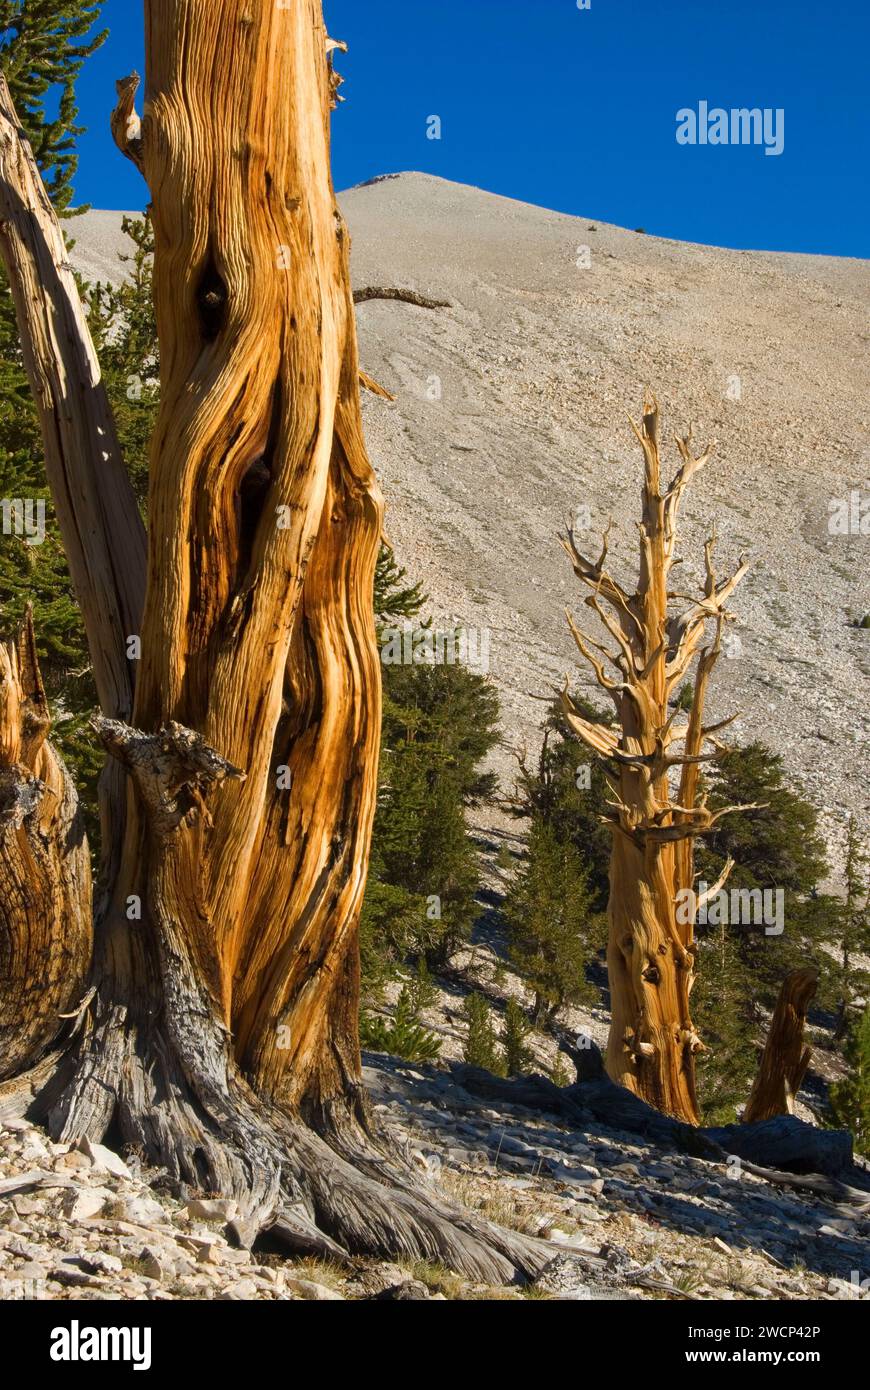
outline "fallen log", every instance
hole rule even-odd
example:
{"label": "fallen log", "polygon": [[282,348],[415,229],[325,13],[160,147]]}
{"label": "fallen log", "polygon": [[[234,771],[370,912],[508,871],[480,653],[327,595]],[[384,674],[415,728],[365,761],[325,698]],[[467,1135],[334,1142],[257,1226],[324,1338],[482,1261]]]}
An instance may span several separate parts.
{"label": "fallen log", "polygon": [[792,1115],[779,1115],[751,1124],[741,1123],[709,1129],[705,1133],[728,1153],[768,1169],[788,1170],[793,1172],[838,1175],[853,1167],[852,1135],[847,1131],[819,1129]]}

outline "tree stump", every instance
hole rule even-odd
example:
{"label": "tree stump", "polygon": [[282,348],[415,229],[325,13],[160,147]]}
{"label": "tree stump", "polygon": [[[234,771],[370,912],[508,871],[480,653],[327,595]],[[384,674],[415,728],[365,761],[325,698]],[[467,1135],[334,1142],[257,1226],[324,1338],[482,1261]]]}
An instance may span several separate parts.
{"label": "tree stump", "polygon": [[790,972],[784,979],[773,1014],[758,1072],[742,1118],[743,1123],[751,1123],[794,1112],[794,1103],[812,1057],[812,1049],[804,1044],[804,1028],[807,1011],[817,989],[819,974],[817,967],[806,967]]}

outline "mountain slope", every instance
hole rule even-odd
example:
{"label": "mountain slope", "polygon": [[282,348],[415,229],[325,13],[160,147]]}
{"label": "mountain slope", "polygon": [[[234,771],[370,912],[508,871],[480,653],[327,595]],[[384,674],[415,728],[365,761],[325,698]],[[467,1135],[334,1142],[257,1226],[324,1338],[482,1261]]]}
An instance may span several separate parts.
{"label": "mountain slope", "polygon": [[[828,534],[830,501],[869,491],[867,309],[870,271],[865,261],[724,250],[670,241],[532,207],[423,174],[388,176],[341,195],[352,235],[354,286],[403,286],[451,303],[438,311],[379,299],[358,306],[362,364],[397,400],[365,399],[369,446],[388,499],[387,530],[400,559],[430,592],[437,617],[491,630],[490,667],[501,692],[506,745],[496,761],[509,776],[514,747],[537,748],[542,697],[576,667],[562,609],[582,598],[556,537],[566,520],[589,507],[591,551],[612,515],[611,567],[628,582],[634,572],[640,457],[624,415],[638,412],[645,383],[659,395],[667,437],[693,420],[698,444],[719,438],[714,458],[688,495],[683,516],[681,589],[693,588],[703,575],[702,542],[716,519],[720,571],[731,570],[741,550],[750,550],[755,566],[734,600],[739,641],[719,667],[710,714],[743,710],[741,738],[759,738],[780,752],[824,811],[829,836],[839,845],[845,812],[870,808],[866,770],[870,727],[866,696],[870,632],[852,625],[870,610],[869,536]],[[119,213],[92,212],[75,222],[77,268],[104,279],[122,245]]]}

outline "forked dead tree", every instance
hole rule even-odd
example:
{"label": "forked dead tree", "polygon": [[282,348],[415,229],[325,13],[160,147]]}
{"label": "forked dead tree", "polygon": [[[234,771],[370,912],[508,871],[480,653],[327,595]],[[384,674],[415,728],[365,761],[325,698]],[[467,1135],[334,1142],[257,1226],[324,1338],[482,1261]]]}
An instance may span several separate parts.
{"label": "forked dead tree", "polygon": [[[608,964],[612,1019],[605,1063],[609,1076],[666,1114],[698,1124],[694,1057],[703,1045],[691,1019],[690,998],[695,972],[694,913],[678,913],[677,894],[694,888],[693,842],[727,813],[750,808],[734,807],[712,812],[697,787],[700,765],[716,755],[717,735],[731,720],[703,725],[708,679],[719,655],[724,627],[731,617],[725,605],[748,567],[743,558],[731,578],[718,581],[713,564],[714,536],[705,545],[706,581],[698,599],[669,590],[669,576],[676,561],[676,520],[687,485],[708,459],[709,449],[695,458],[690,435],[676,440],[682,463],[669,486],[662,488],[656,400],[647,397],[640,426],[631,422],[643,451],[645,468],[640,535],[640,566],[636,593],[628,594],[607,570],[608,536],[596,561],[583,557],[570,530],[563,542],[577,576],[590,591],[584,600],[600,620],[615,649],[583,633],[568,613],[569,625],[578,648],[616,707],[617,725],[613,729],[585,718],[565,689],[561,700],[569,725],[603,761],[613,800],[608,820],[614,834],[610,870]],[[673,705],[675,693],[685,681],[697,657],[692,704],[686,719]],[[679,615],[671,610],[675,599],[689,604]],[[709,894],[722,887],[731,865]]]}
{"label": "forked dead tree", "polygon": [[[121,795],[106,800],[111,857],[96,912],[93,974],[74,1044],[39,1061],[47,1040],[16,1041],[16,1068],[39,1060],[38,1069],[5,1092],[67,1140],[117,1133],[187,1186],[223,1193],[240,1201],[242,1239],[268,1225],[296,1249],[332,1254],[363,1251],[430,1257],[492,1282],[541,1266],[553,1253],[542,1243],[496,1228],[418,1187],[400,1156],[375,1142],[362,1084],[358,1036],[358,921],[376,793],[381,688],[371,599],[383,504],[363,442],[348,238],[329,177],[329,121],[337,84],[319,0],[146,0],[147,72],[143,119],[134,110],[135,82],[122,82],[113,131],[150,186],[155,241],[154,279],[161,362],[161,408],[151,453],[147,579],[141,622],[141,523],[116,466],[117,446],[57,229],[11,111],[3,124],[2,201],[16,213],[3,248],[43,424],[57,513],[83,563],[70,565],[88,628],[103,710],[95,726],[119,773]],[[6,758],[52,785],[15,747],[14,681],[35,682],[19,663],[4,710]],[[13,927],[22,943],[39,928],[24,902]],[[75,437],[53,439],[56,418],[74,419]],[[125,662],[129,636],[141,636],[141,662]]]}

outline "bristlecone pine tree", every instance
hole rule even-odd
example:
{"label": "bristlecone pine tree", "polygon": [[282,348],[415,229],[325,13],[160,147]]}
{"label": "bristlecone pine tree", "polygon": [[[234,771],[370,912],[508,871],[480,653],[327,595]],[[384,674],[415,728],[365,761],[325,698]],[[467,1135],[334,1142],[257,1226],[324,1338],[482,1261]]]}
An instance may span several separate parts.
{"label": "bristlecone pine tree", "polygon": [[[238,1199],[242,1240],[267,1225],[292,1248],[342,1258],[347,1251],[430,1257],[491,1283],[542,1267],[552,1255],[545,1243],[498,1228],[417,1187],[401,1157],[374,1137],[361,1079],[358,1037],[358,921],[376,793],[381,690],[371,595],[383,506],[363,443],[348,238],[330,183],[329,126],[338,83],[319,0],[146,0],[147,72],[143,120],[134,111],[137,78],[121,81],[112,132],[150,187],[155,248],[154,286],[162,399],[151,450],[147,545],[54,212],[4,86],[0,90],[0,247],[13,292],[24,354],[42,425],[47,475],[87,633],[101,712],[95,730],[110,755],[102,789],[103,865],[95,900],[93,969],[85,971],[92,906],[71,790],[53,765],[30,634],[3,656],[0,854],[10,893],[11,968],[1,982],[4,1028],[22,1004],[21,1036],[4,1042],[17,1075],[0,1090],[0,1107],[25,1107],[65,1141],[118,1135],[186,1186]],[[67,996],[61,1011],[57,961],[65,954]],[[58,1011],[78,1015],[62,1036]]]}
{"label": "bristlecone pine tree", "polygon": [[771,1022],[755,1081],[742,1118],[744,1123],[766,1120],[780,1114],[793,1114],[796,1098],[812,1058],[812,1049],[803,1042],[807,1011],[817,990],[819,971],[813,965],[789,973],[783,982]]}
{"label": "bristlecone pine tree", "polygon": [[[693,842],[735,806],[712,812],[698,786],[700,764],[716,755],[717,734],[730,720],[703,725],[705,697],[729,613],[725,605],[748,567],[743,557],[731,578],[718,581],[713,565],[714,536],[705,545],[706,578],[703,594],[680,613],[671,612],[672,599],[689,598],[669,590],[669,574],[676,560],[676,522],[686,486],[708,459],[710,449],[695,458],[690,435],[676,440],[682,463],[669,487],[661,488],[657,402],[646,398],[641,424],[631,423],[643,450],[645,470],[640,531],[640,567],[636,593],[630,595],[607,571],[607,532],[597,561],[583,557],[570,530],[563,541],[577,576],[591,591],[585,598],[615,643],[615,651],[581,632],[569,612],[568,621],[578,648],[615,704],[618,727],[612,729],[586,719],[565,690],[561,698],[568,724],[604,762],[614,799],[607,820],[613,833],[608,910],[608,964],[612,1019],[605,1063],[609,1076],[660,1110],[689,1123],[698,1124],[694,1056],[703,1046],[692,1022],[689,999],[694,977],[693,914],[677,914],[677,894],[694,887]],[[676,699],[697,656],[691,707],[685,718]],[[727,876],[730,865],[709,892],[716,892]]]}

